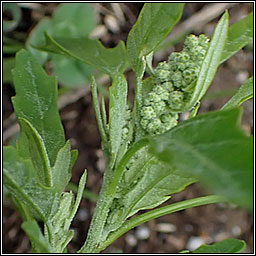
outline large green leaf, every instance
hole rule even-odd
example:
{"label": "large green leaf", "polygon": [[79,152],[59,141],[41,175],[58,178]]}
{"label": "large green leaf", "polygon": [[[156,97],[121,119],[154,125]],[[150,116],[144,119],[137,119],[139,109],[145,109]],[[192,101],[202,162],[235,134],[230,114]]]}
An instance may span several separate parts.
{"label": "large green leaf", "polygon": [[29,121],[43,139],[50,162],[52,167],[54,163],[59,149],[64,146],[65,142],[64,131],[59,116],[57,104],[57,82],[55,78],[47,75],[41,66],[30,53],[24,50],[17,52],[15,68],[13,72],[16,96],[12,98],[13,103],[16,115],[19,118],[23,118]]}
{"label": "large green leaf", "polygon": [[226,239],[222,241],[215,243],[211,245],[205,245],[205,244],[201,246],[192,252],[193,253],[198,253],[217,254],[221,254],[230,253],[230,254],[234,253],[238,253],[242,252],[245,248],[246,247],[246,243],[242,240],[234,239]]}
{"label": "large green leaf", "polygon": [[123,175],[118,185],[117,191],[108,216],[102,237],[103,241],[110,232],[120,227],[125,221],[129,217],[133,215],[140,210],[147,209],[151,209],[161,204],[170,198],[170,194],[176,193],[183,190],[188,185],[196,181],[196,179],[187,174],[169,166],[167,164],[160,161],[148,151],[148,147],[146,147],[137,152],[132,161],[132,162],[127,165]]}
{"label": "large green leaf", "polygon": [[221,57],[221,63],[225,61],[237,52],[248,43],[253,39],[253,13],[250,13],[249,15],[242,19],[238,22],[230,26],[228,32],[228,37],[225,46],[224,50]]}
{"label": "large green leaf", "polygon": [[182,3],[145,3],[140,13],[139,17],[136,22],[132,29],[129,33],[127,43],[127,49],[130,62],[134,70],[138,70],[139,68],[142,56],[145,56],[152,52],[166,37],[174,25],[177,23],[181,16],[184,4]]}
{"label": "large green leaf", "polygon": [[217,25],[213,34],[207,53],[201,67],[199,75],[194,91],[190,100],[182,111],[189,110],[203,97],[211,83],[214,77],[218,67],[220,63],[221,54],[222,54],[227,36],[228,26],[228,20],[229,20],[227,11],[220,20]]}
{"label": "large green leaf", "polygon": [[240,129],[239,124],[241,113],[241,109],[233,109],[226,111],[217,111],[203,114],[189,120],[185,121],[164,134],[151,138],[151,144],[153,152],[161,159],[180,170],[184,171],[198,178],[210,189],[216,193],[224,196],[229,200],[237,204],[247,208],[252,208],[253,196],[253,152],[252,137],[246,136],[244,132]]}
{"label": "large green leaf", "polygon": [[105,48],[99,40],[91,40],[85,37],[79,38],[59,38],[54,40],[49,34],[45,33],[45,37],[46,41],[45,45],[38,47],[38,49],[63,55],[71,57],[90,65],[104,73],[109,74],[113,78],[118,72],[122,73],[127,66],[127,55],[124,43],[122,41],[114,48]]}
{"label": "large green leaf", "polygon": [[239,106],[245,101],[253,97],[253,77],[250,77],[239,89],[235,95],[221,108],[226,110]]}
{"label": "large green leaf", "polygon": [[127,82],[123,75],[119,74],[114,78],[112,86],[109,89],[109,137],[111,148],[111,152],[113,159],[115,159],[119,150],[121,144],[122,136],[122,131],[123,127],[125,124],[126,104],[127,100]]}

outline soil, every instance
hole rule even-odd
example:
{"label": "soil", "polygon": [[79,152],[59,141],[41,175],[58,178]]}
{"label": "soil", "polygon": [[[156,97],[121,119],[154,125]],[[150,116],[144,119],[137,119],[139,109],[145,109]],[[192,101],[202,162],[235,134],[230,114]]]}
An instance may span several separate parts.
{"label": "soil", "polygon": [[[195,246],[199,242],[210,243],[220,241],[226,238],[236,238],[245,240],[248,246],[243,253],[253,253],[253,215],[233,205],[223,204],[214,204],[195,208],[158,218],[140,226],[128,232],[103,251],[103,253],[176,253],[184,249]],[[104,159],[101,149],[101,145],[90,94],[86,96],[62,109],[60,113],[66,134],[66,138],[70,139],[72,147],[79,150],[79,156],[72,171],[72,182],[77,183],[85,168],[88,170],[87,190],[98,194],[101,185],[104,167]],[[208,93],[229,89],[237,89],[248,78],[253,74],[253,54],[247,46],[220,67]],[[3,253],[31,253],[31,247],[28,239],[21,228],[22,221],[10,202],[4,198],[3,203]],[[68,247],[70,253],[74,252],[81,247],[84,241],[94,209],[95,203],[87,199],[83,199],[78,212],[71,226],[75,231],[75,236]],[[129,31],[142,7],[143,3],[124,3],[120,6],[125,15],[126,24],[120,24],[120,32],[113,33],[107,26],[107,33],[100,39],[105,46],[112,47],[116,45],[120,39],[125,41]],[[28,35],[34,25],[44,16],[51,16],[58,3],[37,3],[43,8],[35,9],[22,8],[23,16],[19,26],[14,31],[7,33],[10,37],[14,36],[15,31]],[[208,193],[198,184],[193,184],[174,196],[163,205],[205,195]],[[3,123],[7,120],[13,112],[10,99],[15,93],[11,84],[3,84],[2,92],[3,98]],[[243,120],[243,128],[250,134],[253,129],[253,101],[251,100],[243,104],[244,109]],[[204,100],[200,108],[200,113],[219,109],[230,97],[222,97]],[[230,8],[230,17],[233,22],[250,12],[253,8],[253,4],[241,3]],[[180,22],[197,13],[210,3],[188,3],[185,7],[183,16]],[[102,3],[95,7],[99,12],[99,24],[105,25],[104,20],[107,13],[114,12],[109,3]],[[219,16],[206,25],[196,29],[196,33],[208,31],[215,26]],[[127,72],[126,76],[129,82],[130,90],[129,98],[132,99],[133,77],[132,72]],[[163,53],[160,58],[167,59],[167,53]],[[175,49],[180,49],[182,43],[178,43]],[[10,138],[5,144],[11,143]]]}

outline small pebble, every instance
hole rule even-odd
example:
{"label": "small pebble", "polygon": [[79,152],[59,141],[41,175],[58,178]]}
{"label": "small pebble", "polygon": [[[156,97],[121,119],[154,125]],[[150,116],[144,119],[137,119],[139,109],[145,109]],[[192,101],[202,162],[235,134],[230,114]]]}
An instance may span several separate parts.
{"label": "small pebble", "polygon": [[138,227],[135,232],[136,237],[141,240],[145,240],[149,238],[150,232],[147,226],[143,225],[142,225]]}
{"label": "small pebble", "polygon": [[166,233],[170,233],[175,232],[177,228],[176,227],[174,224],[168,223],[158,223],[156,226],[156,231]]}
{"label": "small pebble", "polygon": [[248,79],[249,75],[247,71],[243,71],[239,72],[236,76],[236,79],[238,82],[242,84],[243,83]]}
{"label": "small pebble", "polygon": [[241,233],[242,232],[240,227],[236,225],[236,226],[233,227],[231,231],[234,236],[239,236]]}
{"label": "small pebble", "polygon": [[90,34],[90,39],[97,39],[101,38],[105,35],[106,35],[108,31],[107,30],[106,26],[104,25],[98,25]]}
{"label": "small pebble", "polygon": [[194,228],[191,224],[186,224],[185,227],[185,231],[188,232],[192,232]]}
{"label": "small pebble", "polygon": [[81,208],[78,212],[77,217],[80,221],[84,221],[88,219],[88,211],[85,209]]}
{"label": "small pebble", "polygon": [[200,237],[193,236],[191,237],[190,237],[187,243],[186,247],[189,251],[193,251],[199,247],[203,244],[205,243],[203,239]]}
{"label": "small pebble", "polygon": [[137,241],[136,237],[132,234],[127,234],[125,237],[125,239],[128,245],[132,247],[136,246],[138,241]]}
{"label": "small pebble", "polygon": [[219,242],[230,237],[230,234],[226,232],[219,232],[221,233],[217,233],[214,237],[214,241],[216,242]]}
{"label": "small pebble", "polygon": [[105,23],[109,30],[113,32],[113,33],[117,33],[120,30],[119,25],[115,17],[111,15],[106,15],[105,19],[104,20]]}

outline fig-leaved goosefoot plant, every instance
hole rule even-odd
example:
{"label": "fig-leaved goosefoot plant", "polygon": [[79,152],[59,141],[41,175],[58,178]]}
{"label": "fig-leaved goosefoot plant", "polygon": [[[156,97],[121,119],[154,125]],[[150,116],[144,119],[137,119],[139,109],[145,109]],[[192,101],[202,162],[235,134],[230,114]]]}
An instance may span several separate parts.
{"label": "fig-leaved goosefoot plant", "polygon": [[[239,126],[241,115],[241,103],[252,97],[252,77],[245,83],[234,97],[220,110],[197,115],[201,100],[211,83],[219,65],[238,51],[252,39],[252,13],[229,28],[228,23],[228,12],[224,13],[217,25],[211,38],[204,35],[191,35],[186,38],[182,52],[173,52],[165,62],[160,62],[155,69],[151,63],[154,51],[166,37],[181,16],[184,4],[180,3],[145,3],[136,23],[129,33],[126,45],[121,41],[115,48],[107,49],[98,41],[87,38],[52,38],[45,32],[45,44],[36,48],[77,59],[110,76],[112,84],[109,90],[109,110],[107,114],[104,98],[98,99],[96,79],[92,76],[91,83],[92,97],[104,153],[107,161],[103,182],[89,230],[83,246],[79,249],[77,253],[97,253],[103,250],[123,234],[135,227],[152,219],[192,207],[221,202],[231,202],[247,209],[252,209],[253,179],[252,136],[246,136]],[[23,220],[22,227],[30,239],[33,251],[40,253],[67,253],[67,245],[72,240],[74,233],[70,226],[80,203],[86,180],[86,172],[81,176],[76,197],[70,192],[64,191],[71,178],[71,170],[79,152],[70,148],[70,142],[66,141],[57,106],[57,82],[55,78],[48,76],[32,55],[23,49],[16,55],[16,65],[13,73],[16,95],[11,99],[21,130],[16,146],[5,146],[3,154],[3,170],[4,184],[8,190]],[[170,204],[163,207],[157,207],[168,200],[172,194],[180,192],[189,185],[198,181],[207,186],[212,195],[204,196]],[[226,253],[241,252],[245,247],[245,242],[237,239],[228,239],[210,246],[203,245],[194,252],[215,252]],[[127,100],[128,87],[124,72],[129,66],[135,73],[135,96],[133,108],[129,107]],[[179,114],[190,110],[189,120],[178,122]],[[143,78],[147,67],[151,74],[147,79]],[[38,221],[44,222],[44,231],[39,227]],[[141,215],[141,210],[149,210]]]}

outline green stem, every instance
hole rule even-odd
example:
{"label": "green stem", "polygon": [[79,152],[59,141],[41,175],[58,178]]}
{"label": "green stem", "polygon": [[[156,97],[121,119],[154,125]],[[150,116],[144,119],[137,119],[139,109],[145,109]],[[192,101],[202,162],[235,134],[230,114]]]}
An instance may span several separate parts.
{"label": "green stem", "polygon": [[125,167],[134,154],[140,149],[148,145],[149,141],[147,138],[143,138],[145,139],[142,139],[133,144],[133,146],[129,148],[129,149],[125,154],[119,163],[116,168],[115,175],[114,175],[111,183],[108,188],[107,192],[107,196],[115,194],[116,188],[121,177]]}
{"label": "green stem", "polygon": [[198,198],[183,201],[179,202],[159,208],[150,211],[135,217],[125,222],[122,227],[121,227],[117,230],[111,233],[106,240],[102,243],[100,245],[93,253],[97,253],[103,250],[112,243],[125,233],[132,229],[133,228],[150,220],[169,214],[186,209],[199,206],[216,203],[220,202],[224,202],[226,200],[222,197],[217,195],[209,195],[211,196],[206,196]]}
{"label": "green stem", "polygon": [[102,188],[99,197],[93,217],[85,244],[82,247],[77,253],[93,253],[96,249],[100,243],[100,241],[104,226],[108,215],[109,209],[114,198],[116,192],[116,188],[119,181],[121,177],[125,167],[128,162],[134,154],[136,152],[141,148],[148,144],[148,139],[146,138],[139,141],[132,146],[126,153],[121,160],[114,173],[112,169],[110,168],[111,164],[109,164],[104,176]]}
{"label": "green stem", "polygon": [[103,230],[112,201],[114,197],[115,196],[106,196],[106,191],[108,187],[113,175],[113,171],[110,167],[110,165],[108,165],[103,178],[103,182],[99,196],[90,226],[85,243],[84,244],[78,252],[79,253],[87,253],[94,252],[95,249],[98,245],[100,241]]}

